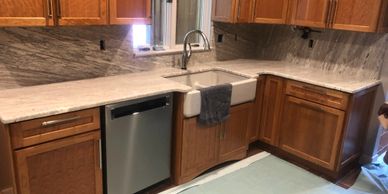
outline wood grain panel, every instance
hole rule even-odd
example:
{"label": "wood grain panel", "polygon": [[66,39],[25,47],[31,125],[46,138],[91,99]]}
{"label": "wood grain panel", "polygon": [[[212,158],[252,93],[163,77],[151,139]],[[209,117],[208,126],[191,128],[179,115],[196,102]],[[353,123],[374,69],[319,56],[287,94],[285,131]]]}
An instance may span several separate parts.
{"label": "wood grain panel", "polygon": [[0,26],[45,26],[53,23],[49,21],[48,14],[48,6],[47,2],[52,0],[2,0],[0,3],[1,4],[0,9]]}
{"label": "wood grain panel", "polygon": [[285,101],[285,105],[282,120],[280,140],[280,148],[290,153],[320,166],[331,170],[335,170],[337,158],[339,151],[341,134],[343,130],[344,122],[345,112],[300,99],[288,96]]}
{"label": "wood grain panel", "polygon": [[[58,115],[37,119],[15,123],[10,125],[10,129],[12,144],[14,149],[16,149],[41,143],[82,133],[89,131],[95,130],[100,128],[100,119],[99,108],[94,108],[85,110]],[[44,122],[60,121],[64,121],[55,124],[44,126]]]}
{"label": "wood grain panel", "polygon": [[291,19],[291,24],[295,25],[312,27],[316,27],[325,28],[327,24],[328,17],[330,5],[329,0],[292,0]]}
{"label": "wood grain panel", "polygon": [[89,193],[102,194],[102,181],[100,165],[100,156],[99,147],[100,133],[97,131],[90,133],[76,136],[20,150],[15,152],[16,163],[17,165],[18,189],[19,193],[28,194],[68,194]]}
{"label": "wood grain panel", "polygon": [[241,105],[235,106],[230,109],[230,116],[228,120],[221,126],[220,133],[221,139],[220,137],[219,160],[219,164],[225,161],[242,159],[246,156],[248,148],[247,135],[249,120],[250,111],[254,103],[247,103]]}
{"label": "wood grain panel", "polygon": [[273,145],[278,145],[278,136],[279,126],[281,114],[283,97],[284,96],[283,91],[283,79],[278,77],[272,76],[267,76],[266,78],[263,104],[262,117],[260,134],[259,136],[261,141]]}
{"label": "wood grain panel", "polygon": [[237,0],[213,0],[212,13],[212,19],[213,21],[222,22],[228,22],[233,23],[234,21],[235,15],[235,11],[237,4]]}
{"label": "wood grain panel", "polygon": [[57,10],[56,14],[58,19],[58,24],[61,25],[100,25],[108,23],[108,12],[107,14],[108,9],[107,0],[57,0],[56,3]]}
{"label": "wood grain panel", "polygon": [[382,0],[337,0],[337,5],[332,28],[336,29],[347,30],[361,31],[368,32],[373,32],[377,31],[377,30],[382,2]]}
{"label": "wood grain panel", "polygon": [[261,127],[260,124],[261,124],[263,104],[264,93],[265,85],[265,76],[260,75],[258,79],[257,78],[256,96],[251,112],[249,121],[250,125],[248,129],[248,141],[251,143],[255,141],[259,140],[259,135]]}
{"label": "wood grain panel", "polygon": [[110,0],[110,24],[151,24],[151,0]]}
{"label": "wood grain panel", "polygon": [[254,11],[253,22],[258,23],[281,24],[285,24],[287,20],[287,15],[289,4],[289,0],[255,0]]}
{"label": "wood grain panel", "polygon": [[11,142],[10,139],[9,130],[8,126],[4,125],[0,122],[0,157],[1,155],[0,164],[0,191],[6,192],[11,194],[11,191],[13,194],[14,187],[16,190],[16,184],[13,159],[12,154]]}
{"label": "wood grain panel", "polygon": [[219,125],[209,126],[200,126],[197,122],[197,117],[189,119],[185,119],[183,125],[182,151],[181,160],[181,172],[182,180],[185,180],[185,177],[188,177],[188,181],[216,164],[218,160],[219,136]]}

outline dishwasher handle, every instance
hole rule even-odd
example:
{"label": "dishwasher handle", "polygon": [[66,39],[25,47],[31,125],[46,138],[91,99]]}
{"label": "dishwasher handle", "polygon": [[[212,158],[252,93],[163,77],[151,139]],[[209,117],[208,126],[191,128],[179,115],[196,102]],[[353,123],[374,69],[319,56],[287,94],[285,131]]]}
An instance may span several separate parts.
{"label": "dishwasher handle", "polygon": [[128,116],[139,114],[143,113],[144,112],[159,108],[167,107],[171,105],[171,100],[169,96],[164,96],[166,97],[163,97],[134,104],[118,107],[111,110],[111,118],[112,120],[123,117]]}

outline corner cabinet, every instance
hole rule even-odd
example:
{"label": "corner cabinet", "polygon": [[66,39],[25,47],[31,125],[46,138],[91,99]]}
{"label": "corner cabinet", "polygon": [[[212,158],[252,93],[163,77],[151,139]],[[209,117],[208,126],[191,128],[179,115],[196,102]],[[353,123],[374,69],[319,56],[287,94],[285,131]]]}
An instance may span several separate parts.
{"label": "corner cabinet", "polygon": [[7,173],[7,177],[1,176],[13,182],[7,190],[13,191],[20,194],[74,194],[79,193],[102,194],[102,165],[99,108],[94,108],[80,111],[31,120],[24,121],[1,126],[1,142],[2,149],[8,148],[9,155],[6,155],[1,159],[10,162],[6,169],[11,169],[11,173]]}
{"label": "corner cabinet", "polygon": [[151,24],[151,0],[110,0],[110,24]]}
{"label": "corner cabinet", "polygon": [[334,11],[330,26],[334,29],[338,29],[359,31],[366,32],[387,31],[388,25],[388,17],[387,12],[388,2],[385,0],[345,0],[347,1],[339,0],[334,0]]}
{"label": "corner cabinet", "polygon": [[268,75],[260,77],[265,80],[263,104],[261,114],[257,114],[257,120],[260,120],[261,124],[257,129],[259,132],[259,140],[264,148],[268,148],[269,151],[281,157],[294,162],[315,172],[331,180],[337,180],[343,176],[358,165],[358,161],[361,155],[365,135],[368,127],[371,110],[370,104],[374,101],[376,94],[377,86],[352,94],[283,78]]}
{"label": "corner cabinet", "polygon": [[238,23],[246,23],[250,22],[251,18],[252,8],[252,1],[254,0],[213,0],[212,11],[212,20],[217,22]]}
{"label": "corner cabinet", "polygon": [[247,103],[231,107],[230,112],[230,117],[225,122],[211,126],[201,126],[197,121],[197,117],[189,118],[185,118],[183,115],[183,104],[184,94],[178,94],[173,98],[176,100],[175,115],[176,117],[174,131],[174,140],[173,179],[176,184],[181,184],[189,181],[212,167],[227,161],[242,159],[246,157],[248,148],[247,133],[250,113],[253,103]]}

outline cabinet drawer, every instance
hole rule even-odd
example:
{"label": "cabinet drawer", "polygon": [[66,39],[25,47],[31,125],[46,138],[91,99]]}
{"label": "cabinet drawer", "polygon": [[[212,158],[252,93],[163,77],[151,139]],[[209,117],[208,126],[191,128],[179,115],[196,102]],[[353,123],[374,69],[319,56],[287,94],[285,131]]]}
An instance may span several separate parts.
{"label": "cabinet drawer", "polygon": [[325,88],[299,82],[289,80],[287,83],[286,90],[286,94],[297,97],[314,102],[315,102],[335,108],[343,110],[346,110],[348,103],[349,95],[345,93]]}
{"label": "cabinet drawer", "polygon": [[10,130],[12,145],[14,149],[16,149],[41,143],[74,135],[98,129],[100,129],[99,108],[89,109],[80,111],[67,113],[38,119],[30,120],[12,124],[10,126]]}

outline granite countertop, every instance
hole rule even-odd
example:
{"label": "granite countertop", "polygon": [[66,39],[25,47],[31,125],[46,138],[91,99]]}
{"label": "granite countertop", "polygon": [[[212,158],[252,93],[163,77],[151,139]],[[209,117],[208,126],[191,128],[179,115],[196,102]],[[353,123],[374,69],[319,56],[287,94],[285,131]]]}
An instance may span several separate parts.
{"label": "granite countertop", "polygon": [[355,93],[362,90],[379,84],[380,80],[369,80],[359,81],[346,76],[337,74],[320,71],[316,69],[304,68],[292,65],[287,65],[283,62],[275,61],[236,60],[225,62],[216,62],[190,68],[186,71],[175,68],[164,68],[146,72],[91,79],[36,86],[4,90],[0,91],[0,120],[3,124],[7,124],[42,117],[74,111],[95,107],[128,100],[172,92],[188,92],[192,88],[164,78],[168,76],[184,74],[190,72],[196,72],[217,69],[231,72],[253,78],[257,77],[261,74],[271,74],[337,90],[349,93]]}

